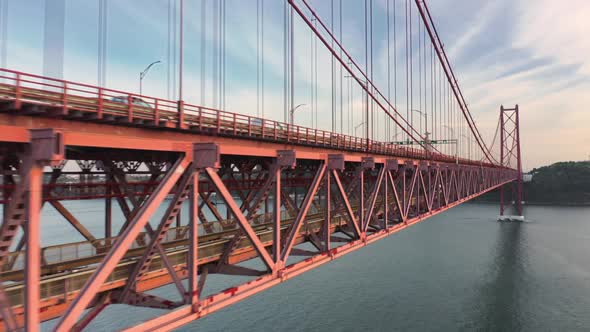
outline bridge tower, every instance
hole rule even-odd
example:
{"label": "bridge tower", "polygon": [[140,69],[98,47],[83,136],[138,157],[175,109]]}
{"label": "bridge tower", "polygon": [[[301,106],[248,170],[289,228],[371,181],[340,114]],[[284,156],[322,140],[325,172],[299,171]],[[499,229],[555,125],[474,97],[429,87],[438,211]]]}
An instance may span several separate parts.
{"label": "bridge tower", "polygon": [[512,191],[512,197],[516,214],[515,216],[504,216],[505,208],[505,203],[504,186],[500,186],[500,220],[524,220],[522,207],[523,199],[523,183],[519,124],[519,106],[516,104],[514,108],[505,108],[501,105],[500,122],[500,127],[501,143],[500,147],[501,163],[504,167],[516,168],[518,173],[515,181],[510,184]]}

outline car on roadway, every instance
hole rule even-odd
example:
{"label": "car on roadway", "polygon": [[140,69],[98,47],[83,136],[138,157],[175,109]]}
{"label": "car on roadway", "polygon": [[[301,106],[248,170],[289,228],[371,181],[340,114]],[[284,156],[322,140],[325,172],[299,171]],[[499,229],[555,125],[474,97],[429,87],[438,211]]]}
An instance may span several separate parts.
{"label": "car on roadway", "polygon": [[[152,107],[151,105],[140,98],[138,97],[131,97],[131,103],[134,105],[151,109]],[[111,101],[119,103],[128,104],[129,97],[125,96],[117,96],[112,98],[111,97]]]}

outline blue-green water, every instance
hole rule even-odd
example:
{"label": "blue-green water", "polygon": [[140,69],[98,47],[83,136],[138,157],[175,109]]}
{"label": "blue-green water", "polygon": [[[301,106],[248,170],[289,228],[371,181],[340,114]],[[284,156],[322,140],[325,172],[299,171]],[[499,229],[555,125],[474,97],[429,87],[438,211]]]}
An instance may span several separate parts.
{"label": "blue-green water", "polygon": [[[590,207],[527,207],[525,213],[529,221],[525,223],[500,223],[495,221],[498,211],[498,206],[483,204],[465,204],[313,270],[179,329],[179,331],[316,331],[444,331],[467,330],[498,331],[590,331]],[[89,326],[90,331],[108,331],[121,328],[155,315],[161,311],[132,308],[121,305],[112,305]],[[226,287],[225,282],[247,280],[239,277],[219,276],[208,284],[205,294]],[[153,293],[174,297],[175,288],[166,287]]]}

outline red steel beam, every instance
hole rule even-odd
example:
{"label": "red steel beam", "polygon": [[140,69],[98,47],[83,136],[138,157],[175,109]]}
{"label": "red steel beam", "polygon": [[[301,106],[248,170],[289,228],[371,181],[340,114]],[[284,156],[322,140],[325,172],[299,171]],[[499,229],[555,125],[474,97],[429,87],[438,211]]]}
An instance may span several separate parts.
{"label": "red steel beam", "polygon": [[189,222],[190,224],[188,266],[189,273],[188,282],[189,287],[187,296],[189,297],[186,302],[190,304],[193,312],[198,310],[199,293],[198,292],[198,267],[197,263],[198,259],[198,214],[199,205],[198,201],[199,197],[198,191],[200,171],[196,170],[193,175],[192,179],[192,183],[190,191],[189,202],[190,207],[189,212]]}
{"label": "red steel beam", "polygon": [[34,332],[39,330],[40,288],[40,268],[41,264],[40,231],[40,218],[41,206],[43,166],[35,161],[29,171],[28,177],[27,200],[26,244],[25,291],[25,324],[24,326],[26,331]]}
{"label": "red steel beam", "polygon": [[282,251],[281,256],[281,261],[286,262],[289,256],[295,241],[296,236],[299,232],[299,230],[306,216],[320,184],[326,169],[326,163],[321,163],[317,170],[313,181],[306,195],[301,207],[298,212],[298,214],[293,224],[292,224],[290,232],[286,240],[285,245]]}
{"label": "red steel beam", "polygon": [[218,175],[215,169],[208,167],[205,171],[224,200],[234,215],[243,230],[261,258],[267,267],[272,270],[274,266],[274,262],[266,250],[244,215],[237,205],[228,189],[227,189]]}
{"label": "red steel beam", "polygon": [[338,175],[337,170],[332,170],[332,174],[333,174],[336,185],[346,208],[347,214],[348,214],[356,234],[360,239],[361,235],[361,230],[357,220],[356,219],[350,203],[346,194],[343,186]]}
{"label": "red steel beam", "polygon": [[383,180],[383,177],[385,173],[385,167],[382,167],[379,172],[379,174],[377,180],[374,185],[373,191],[371,194],[370,198],[369,207],[366,213],[364,220],[365,220],[365,224],[363,226],[363,232],[366,232],[368,228],[370,221],[370,220],[373,215],[373,213],[378,194]]}
{"label": "red steel beam", "polygon": [[281,202],[282,194],[281,187],[281,168],[277,165],[274,170],[275,174],[274,176],[275,180],[274,193],[274,202],[273,211],[274,215],[273,238],[273,251],[274,265],[273,274],[276,274],[278,271],[277,267],[282,266],[281,253]]}
{"label": "red steel beam", "polygon": [[78,318],[90,303],[96,293],[115,267],[135,239],[137,235],[145,226],[153,214],[177,181],[184,171],[189,162],[187,158],[184,156],[179,158],[160,184],[154,193],[148,199],[146,203],[142,206],[132,222],[122,234],[103,261],[99,266],[94,274],[89,278],[80,294],[69,307],[56,326],[56,330],[61,331],[66,331],[72,328],[76,323]]}
{"label": "red steel beam", "polygon": [[[224,308],[294,277],[307,271],[329,262],[361,248],[371,243],[393,234],[415,224],[428,219],[418,216],[408,220],[407,224],[401,223],[376,232],[367,236],[366,240],[355,240],[338,247],[305,260],[288,266],[283,269],[278,277],[269,274],[232,288],[232,292],[224,292],[210,296],[202,301],[199,312],[193,312],[191,306],[183,306],[161,316],[151,319],[133,327],[124,330],[125,332],[146,331],[169,331],[187,324]],[[432,212],[431,216],[435,215],[492,190],[514,180],[509,179],[476,194],[465,197],[437,210]]]}

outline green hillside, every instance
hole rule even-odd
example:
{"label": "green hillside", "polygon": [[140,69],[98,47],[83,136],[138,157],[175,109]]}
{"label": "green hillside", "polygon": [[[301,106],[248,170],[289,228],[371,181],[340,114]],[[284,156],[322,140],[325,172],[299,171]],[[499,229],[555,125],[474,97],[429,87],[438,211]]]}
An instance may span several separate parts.
{"label": "green hillside", "polygon": [[[533,169],[530,173],[533,175],[532,181],[524,184],[524,199],[527,203],[550,204],[586,204],[590,205],[590,161],[585,161],[581,162],[559,162],[551,165]],[[495,201],[499,200],[499,192],[495,191],[481,197],[482,200],[491,201]],[[510,198],[510,190],[506,190],[509,200]]]}

